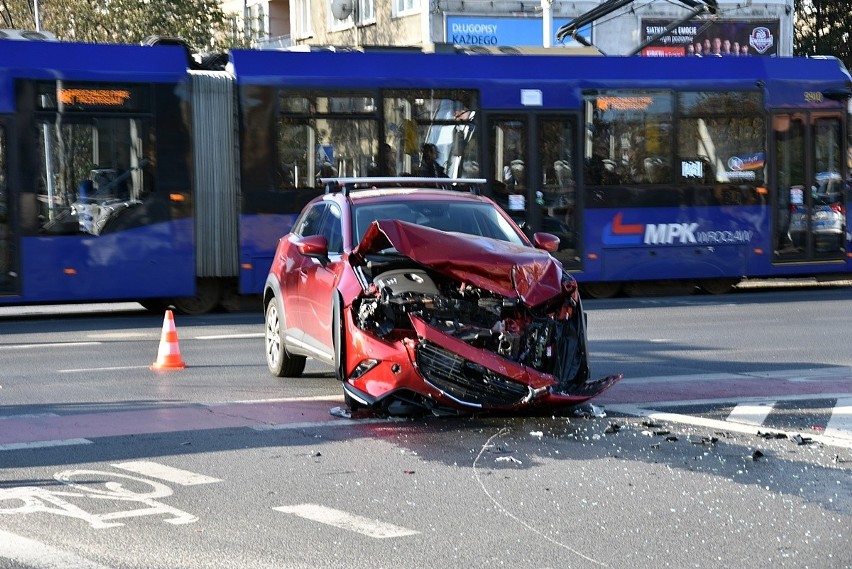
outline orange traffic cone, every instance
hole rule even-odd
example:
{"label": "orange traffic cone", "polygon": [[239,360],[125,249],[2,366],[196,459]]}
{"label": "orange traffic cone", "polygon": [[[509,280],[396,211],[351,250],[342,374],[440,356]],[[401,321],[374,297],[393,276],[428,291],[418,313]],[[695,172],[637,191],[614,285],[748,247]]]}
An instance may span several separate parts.
{"label": "orange traffic cone", "polygon": [[178,338],[175,326],[173,314],[171,310],[166,310],[163,325],[157,360],[151,366],[151,370],[166,370],[183,369],[187,366],[181,357],[178,342]]}

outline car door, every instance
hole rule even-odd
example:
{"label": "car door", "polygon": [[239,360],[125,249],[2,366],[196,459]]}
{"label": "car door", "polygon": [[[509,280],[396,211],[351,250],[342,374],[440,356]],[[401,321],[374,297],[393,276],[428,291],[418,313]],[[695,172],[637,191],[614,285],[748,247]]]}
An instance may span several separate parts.
{"label": "car door", "polygon": [[328,259],[309,258],[300,267],[299,292],[301,327],[304,332],[304,341],[308,350],[322,358],[326,357],[330,358],[332,354],[332,335],[331,330],[332,302],[341,269],[342,233],[341,208],[334,202],[327,204],[315,234],[325,236],[328,244]]}
{"label": "car door", "polygon": [[305,210],[296,223],[291,234],[285,238],[291,241],[284,254],[284,258],[280,259],[282,270],[281,287],[284,312],[284,320],[288,342],[302,344],[304,335],[303,326],[303,318],[304,302],[301,296],[304,289],[303,283],[314,263],[313,259],[300,253],[296,245],[302,239],[319,234],[322,220],[328,205],[321,202],[311,206]]}

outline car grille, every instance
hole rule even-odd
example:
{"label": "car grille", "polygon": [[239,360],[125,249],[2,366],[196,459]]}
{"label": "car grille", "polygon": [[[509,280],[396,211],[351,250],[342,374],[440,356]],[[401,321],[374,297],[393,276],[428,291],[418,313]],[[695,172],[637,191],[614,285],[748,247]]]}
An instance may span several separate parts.
{"label": "car grille", "polygon": [[487,406],[510,406],[521,402],[529,393],[528,387],[524,384],[505,377],[429,342],[421,341],[417,348],[416,359],[421,374],[429,383],[460,401],[467,404]]}

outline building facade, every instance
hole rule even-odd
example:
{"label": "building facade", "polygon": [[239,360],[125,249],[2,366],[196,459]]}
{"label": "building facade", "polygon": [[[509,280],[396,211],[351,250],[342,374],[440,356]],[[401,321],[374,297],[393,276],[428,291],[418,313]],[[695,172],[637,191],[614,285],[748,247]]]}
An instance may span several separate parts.
{"label": "building facade", "polygon": [[257,48],[273,48],[293,46],[410,47],[432,50],[448,44],[477,48],[528,47],[553,47],[577,45],[577,41],[590,43],[605,54],[614,55],[640,54],[650,56],[700,55],[729,53],[739,55],[793,55],[793,6],[791,0],[754,0],[719,1],[716,13],[694,13],[684,4],[671,1],[634,2],[589,24],[581,26],[563,39],[557,38],[560,28],[586,12],[601,5],[603,1],[495,0],[229,0],[222,5],[226,12],[232,14],[236,33],[243,33]]}

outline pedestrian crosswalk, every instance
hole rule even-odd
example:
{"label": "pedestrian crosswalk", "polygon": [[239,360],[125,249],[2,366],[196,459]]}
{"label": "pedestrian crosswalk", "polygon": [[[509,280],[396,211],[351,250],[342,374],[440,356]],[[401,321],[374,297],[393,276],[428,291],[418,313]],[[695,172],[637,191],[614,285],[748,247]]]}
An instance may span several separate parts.
{"label": "pedestrian crosswalk", "polygon": [[606,409],[608,413],[621,413],[634,416],[644,416],[657,420],[663,420],[736,432],[767,435],[775,434],[793,436],[798,435],[814,441],[833,446],[852,448],[852,397],[847,394],[821,394],[817,395],[776,397],[771,399],[749,398],[732,401],[728,399],[706,399],[674,402],[608,405]]}

